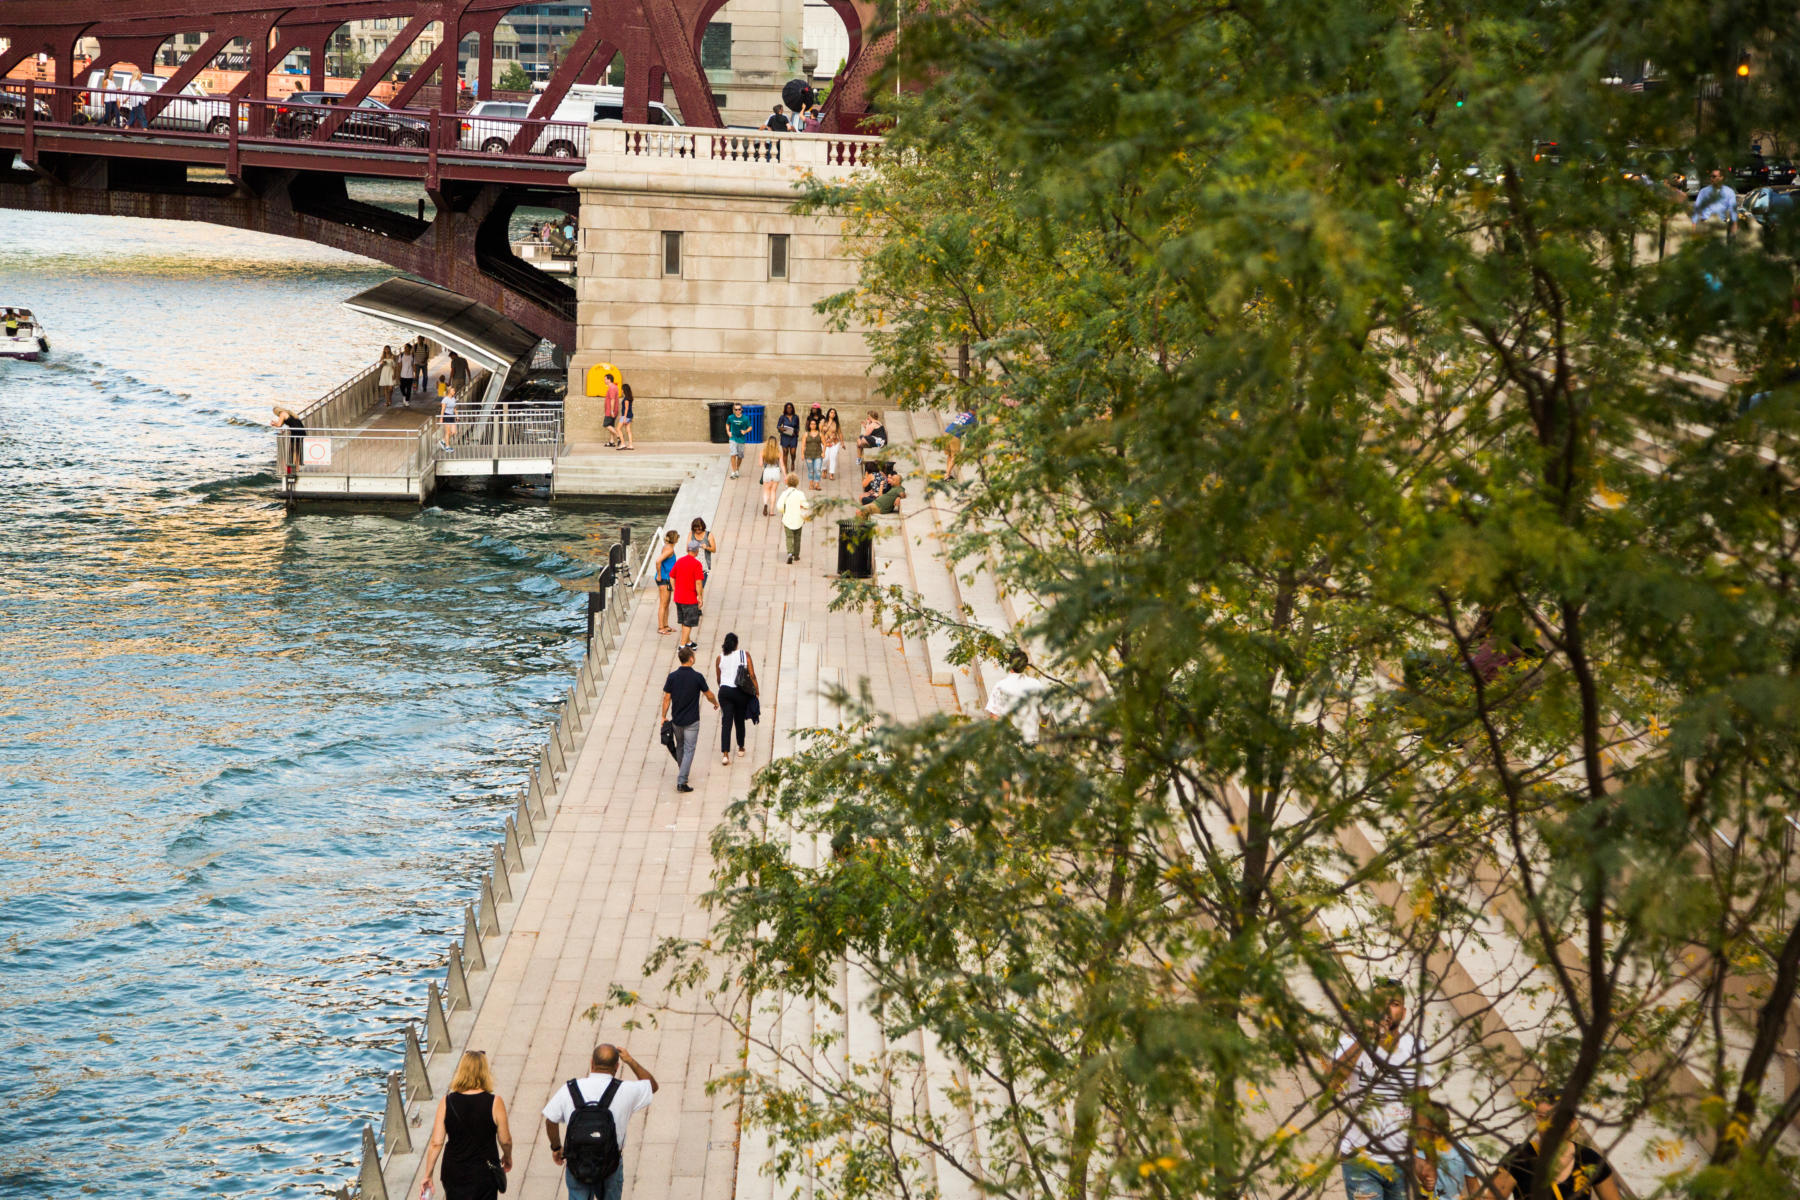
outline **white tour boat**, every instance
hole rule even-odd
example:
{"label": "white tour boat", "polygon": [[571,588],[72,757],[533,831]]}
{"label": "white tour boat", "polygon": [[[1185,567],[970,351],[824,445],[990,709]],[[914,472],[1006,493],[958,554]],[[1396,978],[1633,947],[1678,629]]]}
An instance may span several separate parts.
{"label": "white tour boat", "polygon": [[36,361],[50,352],[50,344],[43,328],[29,308],[0,305],[0,357],[28,361]]}

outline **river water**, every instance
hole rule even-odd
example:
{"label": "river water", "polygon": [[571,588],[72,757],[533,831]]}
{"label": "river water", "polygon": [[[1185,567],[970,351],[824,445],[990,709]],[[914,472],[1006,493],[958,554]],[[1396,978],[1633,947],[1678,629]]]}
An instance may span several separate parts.
{"label": "river water", "polygon": [[399,1065],[400,1028],[422,1004],[577,659],[582,607],[557,581],[602,557],[622,520],[647,533],[660,508],[574,511],[470,497],[416,505],[287,514],[271,497],[269,405],[309,401],[358,369],[399,332],[340,309],[338,301],[392,273],[327,249],[206,226],[0,211],[0,302],[29,304],[46,323],[56,354],[46,364],[0,363],[0,1063],[0,1196],[313,1197],[352,1174],[361,1124],[379,1120],[384,1072]]}

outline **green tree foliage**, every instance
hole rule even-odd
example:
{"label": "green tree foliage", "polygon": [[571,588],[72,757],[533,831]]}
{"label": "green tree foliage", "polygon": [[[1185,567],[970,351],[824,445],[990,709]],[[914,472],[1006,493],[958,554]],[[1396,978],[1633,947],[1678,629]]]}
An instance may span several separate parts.
{"label": "green tree foliage", "polygon": [[[976,0],[906,17],[903,61],[932,85],[903,101],[881,166],[855,187],[815,189],[808,203],[842,211],[864,260],[860,286],[830,303],[840,320],[867,326],[887,395],[902,406],[973,410],[954,550],[1036,605],[1023,637],[1055,690],[1057,718],[1038,746],[979,716],[898,723],[846,696],[855,720],[771,767],[718,833],[713,939],[665,945],[654,960],[765,1038],[767,1000],[873,1006],[889,1049],[859,1059],[838,1042],[781,1043],[782,1071],[747,1071],[747,1113],[828,1196],[926,1194],[948,1171],[1000,1196],[1307,1194],[1331,1183],[1340,1110],[1324,1065],[1344,1028],[1367,1029],[1370,977],[1403,979],[1457,1136],[1492,1151],[1521,1135],[1516,1096],[1544,1080],[1562,1097],[1542,1138],[1598,1144],[1639,1188],[1696,1196],[1795,1196],[1800,1095],[1789,1069],[1800,940],[1793,914],[1796,684],[1794,227],[1689,233],[1685,202],[1639,170],[1736,161],[1757,131],[1797,128],[1800,25],[1787,7],[1583,0],[1560,4],[1098,4],[1088,0]],[[896,592],[845,590],[901,630],[950,629],[969,659],[995,660],[1003,640]],[[1604,81],[1648,62],[1663,82],[1640,93]],[[953,1101],[921,1113],[919,1087]]]}
{"label": "green tree foliage", "polygon": [[498,89],[506,91],[527,92],[531,91],[532,81],[517,60],[509,63],[495,85]]}

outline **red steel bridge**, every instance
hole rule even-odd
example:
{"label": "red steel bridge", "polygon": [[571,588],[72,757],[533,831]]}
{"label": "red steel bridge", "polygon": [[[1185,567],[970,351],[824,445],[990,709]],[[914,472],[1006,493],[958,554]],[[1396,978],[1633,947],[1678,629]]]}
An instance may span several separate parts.
{"label": "red steel bridge", "polygon": [[[575,290],[514,256],[507,229],[521,206],[576,211],[577,195],[567,182],[585,158],[587,127],[549,119],[573,87],[598,83],[617,55],[624,58],[624,120],[646,123],[651,102],[673,99],[688,125],[721,126],[700,59],[701,35],[726,0],[593,0],[589,18],[524,119],[470,118],[457,68],[460,45],[475,38],[466,81],[473,99],[492,95],[495,27],[520,0],[318,0],[282,5],[266,0],[0,0],[0,207],[204,221],[319,242],[385,262],[501,311],[524,327],[567,348],[574,340]],[[402,29],[331,105],[302,104],[268,92],[269,75],[296,51],[309,51],[311,74],[305,90],[324,91],[327,45],[342,24],[370,18],[398,18]],[[873,0],[830,0],[851,33],[851,54],[826,103],[826,132],[852,132],[866,119],[870,82],[889,50],[891,35],[878,31]],[[136,66],[149,73],[171,38],[204,32],[203,43],[149,97],[88,86],[114,68]],[[345,183],[356,177],[420,182],[434,205],[432,219],[358,201]],[[426,32],[438,34],[437,45],[382,108],[371,95]],[[192,83],[229,50],[249,68],[228,94],[201,93]],[[708,139],[716,155],[765,157],[776,134]],[[75,58],[84,38],[100,47],[91,61]]]}

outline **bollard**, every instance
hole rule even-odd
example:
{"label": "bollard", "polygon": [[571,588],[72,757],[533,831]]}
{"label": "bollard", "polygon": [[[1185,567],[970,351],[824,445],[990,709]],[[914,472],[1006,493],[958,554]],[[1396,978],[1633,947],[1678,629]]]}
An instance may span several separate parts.
{"label": "bollard", "polygon": [[514,870],[523,870],[522,848],[514,820],[510,814],[505,821],[504,847],[509,867]]}
{"label": "bollard", "polygon": [[534,766],[531,770],[526,795],[521,801],[521,805],[529,810],[536,817],[542,819],[547,817],[538,768]]}
{"label": "bollard", "polygon": [[472,906],[465,903],[465,927],[463,941],[470,968],[474,970],[482,970],[486,968],[485,955],[482,945],[481,936]]}
{"label": "bollard", "polygon": [[533,823],[525,799],[521,797],[515,812],[517,835],[522,845],[535,845],[537,840]]}
{"label": "bollard", "polygon": [[497,899],[502,902],[509,902],[513,899],[508,872],[501,846],[495,845],[493,851],[493,868],[489,876],[493,881]]}
{"label": "bollard", "polygon": [[400,1073],[391,1070],[388,1074],[386,1101],[383,1122],[383,1143],[386,1154],[406,1154],[411,1152],[412,1146],[401,1090]]}
{"label": "bollard", "polygon": [[498,935],[500,931],[497,919],[497,906],[490,878],[484,876],[480,901],[480,923],[484,934]]}
{"label": "bollard", "polygon": [[575,688],[571,688],[566,695],[565,704],[565,711],[569,714],[574,732],[579,733],[585,728],[584,713],[580,703],[579,695]]}
{"label": "bollard", "polygon": [[545,744],[540,753],[539,770],[539,777],[546,782],[549,790],[554,791],[558,781],[558,773],[556,762],[551,753],[551,748],[554,744],[554,738]]}
{"label": "bollard", "polygon": [[609,661],[609,651],[603,639],[597,633],[589,639],[588,648],[589,656],[596,660],[596,672],[603,670]]}
{"label": "bollard", "polygon": [[447,1020],[436,981],[428,981],[426,1032],[426,1054],[434,1054],[441,1050],[449,1050],[450,1042]]}
{"label": "bollard", "polygon": [[560,713],[553,731],[556,741],[566,756],[573,754],[575,743],[573,728],[573,721],[570,713],[566,709]]}
{"label": "bollard", "polygon": [[560,780],[567,772],[567,759],[559,740],[553,737],[546,747],[546,754],[551,766],[551,780]]}
{"label": "bollard", "polygon": [[359,1200],[389,1200],[381,1168],[381,1157],[372,1126],[364,1125],[362,1140],[362,1158],[358,1178]]}
{"label": "bollard", "polygon": [[471,1007],[471,998],[461,951],[459,945],[453,941],[450,945],[447,965],[446,992],[450,1011],[457,1011]]}
{"label": "bollard", "polygon": [[405,1026],[403,1051],[405,1082],[408,1094],[414,1101],[426,1101],[434,1097],[429,1080],[424,1055],[419,1042],[416,1027],[409,1020]]}

